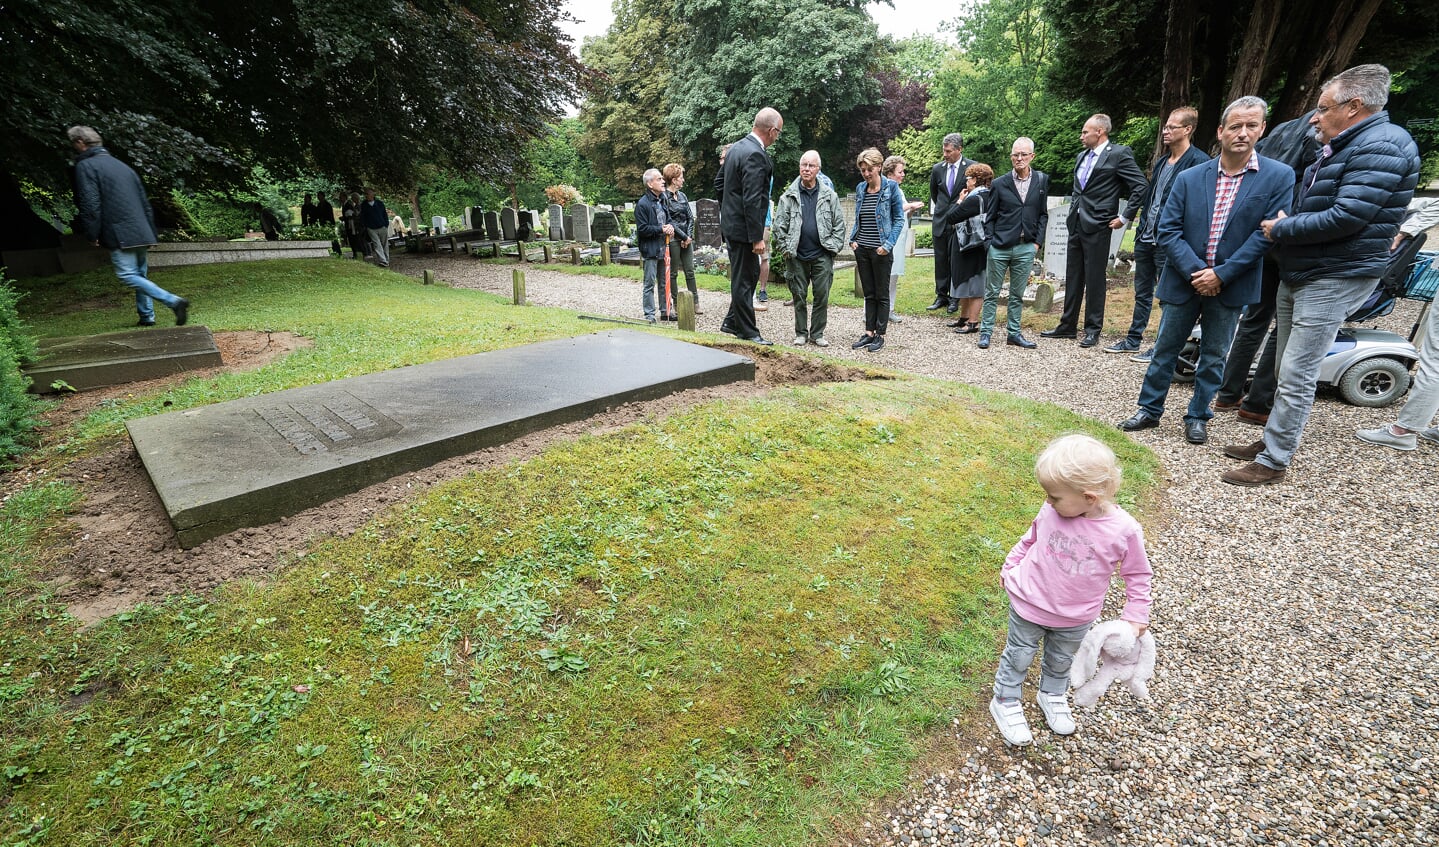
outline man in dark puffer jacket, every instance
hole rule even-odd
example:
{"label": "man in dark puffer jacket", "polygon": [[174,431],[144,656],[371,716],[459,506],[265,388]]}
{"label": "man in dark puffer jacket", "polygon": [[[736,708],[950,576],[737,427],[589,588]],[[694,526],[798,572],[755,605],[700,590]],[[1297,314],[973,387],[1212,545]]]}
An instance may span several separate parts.
{"label": "man in dark puffer jacket", "polygon": [[1306,172],[1294,215],[1263,221],[1261,227],[1273,242],[1282,277],[1277,299],[1278,391],[1261,442],[1226,447],[1225,454],[1251,463],[1221,475],[1223,482],[1255,487],[1283,480],[1312,408],[1319,368],[1346,316],[1368,298],[1384,271],[1390,247],[1417,183],[1420,161],[1416,144],[1405,130],[1391,123],[1385,110],[1391,78],[1386,67],[1370,64],[1345,70],[1323,85],[1312,121],[1324,150]]}

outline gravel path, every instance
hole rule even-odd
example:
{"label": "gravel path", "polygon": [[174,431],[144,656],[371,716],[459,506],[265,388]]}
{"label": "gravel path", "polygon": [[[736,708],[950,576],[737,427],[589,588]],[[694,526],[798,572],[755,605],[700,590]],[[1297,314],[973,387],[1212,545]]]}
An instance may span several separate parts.
{"label": "gravel path", "polygon": [[[1134,436],[1157,453],[1168,477],[1169,518],[1147,538],[1156,573],[1155,631],[1160,662],[1149,705],[1139,705],[1124,691],[1113,691],[1092,711],[1078,713],[1079,733],[1066,739],[1049,733],[1032,702],[1026,702],[1037,745],[1024,751],[1006,750],[980,708],[974,726],[956,726],[953,765],[917,780],[904,795],[873,811],[846,843],[857,845],[1217,844],[1396,845],[1439,844],[1439,804],[1433,772],[1439,765],[1439,528],[1432,503],[1439,492],[1439,447],[1424,442],[1411,454],[1361,444],[1352,433],[1393,419],[1396,409],[1366,410],[1321,395],[1286,483],[1249,490],[1221,484],[1217,475],[1236,464],[1222,456],[1222,445],[1255,441],[1261,431],[1224,414],[1212,421],[1210,445],[1195,448],[1183,440],[1180,421],[1188,389],[1176,385],[1163,425]],[[860,333],[863,314],[851,308],[832,308],[829,354],[1057,403],[1100,421],[1116,422],[1132,414],[1144,369],[1126,358],[1048,340],[1033,352],[1000,345],[983,352],[930,315],[906,316],[879,354],[853,354],[846,343]],[[526,271],[529,302],[630,319],[639,316],[639,283],[547,272],[532,266]],[[397,257],[395,269],[416,276],[427,266],[451,284],[509,294],[509,268],[459,258]],[[781,298],[757,317],[764,336],[783,343],[792,337],[792,322]],[[702,291],[699,330],[716,332],[729,300],[724,294]],[[1407,334],[1419,304],[1403,301],[1380,325]]]}

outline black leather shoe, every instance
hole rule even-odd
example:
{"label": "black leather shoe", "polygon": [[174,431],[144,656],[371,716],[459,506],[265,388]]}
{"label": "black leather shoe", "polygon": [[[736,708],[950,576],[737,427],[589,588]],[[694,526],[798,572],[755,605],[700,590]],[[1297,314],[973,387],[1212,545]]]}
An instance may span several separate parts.
{"label": "black leather shoe", "polygon": [[948,298],[938,297],[930,305],[926,307],[926,311],[934,311],[943,308],[947,308],[948,304]]}
{"label": "black leather shoe", "polygon": [[954,330],[955,333],[960,334],[973,334],[979,332],[979,326],[977,323],[961,321],[962,325]]}
{"label": "black leather shoe", "polygon": [[1024,337],[1021,332],[1007,336],[1006,345],[1019,347],[1025,349],[1036,349],[1038,345]]}
{"label": "black leather shoe", "polygon": [[136,327],[151,327],[155,326],[155,320],[146,320],[142,319],[137,322]]}
{"label": "black leather shoe", "polygon": [[719,329],[722,333],[738,336],[738,331],[728,324],[722,323]]}
{"label": "black leather shoe", "polygon": [[965,319],[962,318],[955,321],[945,323],[945,326],[951,328],[956,328],[963,327],[966,323]]}
{"label": "black leather shoe", "polygon": [[1082,348],[1088,348],[1096,346],[1099,341],[1099,333],[1096,331],[1085,332],[1084,337],[1080,340],[1079,345]]}
{"label": "black leather shoe", "polygon": [[1077,337],[1077,332],[1073,329],[1065,329],[1061,327],[1057,327],[1054,329],[1040,332],[1040,337],[1044,338],[1059,339],[1073,339]]}
{"label": "black leather shoe", "polygon": [[744,339],[744,340],[763,346],[773,346],[774,342],[767,340],[761,336],[757,335]]}
{"label": "black leather shoe", "polygon": [[176,326],[185,326],[188,320],[188,314],[189,300],[182,298],[172,307],[176,321]]}
{"label": "black leather shoe", "polygon": [[946,311],[949,314],[954,314],[958,312],[959,306],[958,301],[954,302],[951,302]]}
{"label": "black leather shoe", "polygon": [[1204,444],[1208,441],[1207,428],[1207,421],[1198,419],[1186,419],[1184,423],[1185,433],[1186,439],[1189,443],[1199,445]]}
{"label": "black leather shoe", "polygon": [[1160,423],[1159,418],[1153,416],[1143,410],[1139,410],[1130,418],[1118,424],[1118,428],[1125,431],[1130,432],[1157,427]]}

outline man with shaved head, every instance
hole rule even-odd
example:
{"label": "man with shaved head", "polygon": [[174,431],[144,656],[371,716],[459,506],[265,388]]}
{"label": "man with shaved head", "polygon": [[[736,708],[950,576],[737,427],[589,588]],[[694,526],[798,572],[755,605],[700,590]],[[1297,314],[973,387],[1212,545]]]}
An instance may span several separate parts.
{"label": "man with shaved head", "polygon": [[727,242],[730,265],[731,299],[729,311],[721,324],[721,331],[763,345],[773,344],[761,335],[755,321],[753,298],[760,271],[760,259],[767,249],[765,226],[770,200],[769,194],[773,163],[766,151],[778,138],[783,126],[783,118],[774,108],[765,107],[757,113],[750,133],[731,145],[725,157],[722,172],[721,213],[721,231]]}

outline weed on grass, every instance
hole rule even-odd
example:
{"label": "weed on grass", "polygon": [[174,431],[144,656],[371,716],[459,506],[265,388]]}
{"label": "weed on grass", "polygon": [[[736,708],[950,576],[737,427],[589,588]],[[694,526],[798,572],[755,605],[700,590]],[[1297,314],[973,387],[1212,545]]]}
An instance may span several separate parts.
{"label": "weed on grass", "polygon": [[[25,687],[0,699],[5,769],[0,785],[0,840],[19,844],[515,843],[522,844],[758,845],[824,843],[835,819],[898,787],[927,735],[946,723],[990,670],[1006,612],[997,567],[1043,499],[1031,473],[1034,454],[1058,431],[1084,428],[1114,445],[1129,469],[1153,467],[1130,442],[1060,410],[935,382],[890,380],[775,391],[763,400],[701,406],[667,419],[553,448],[533,460],[449,483],[374,520],[353,536],[324,543],[269,586],[243,585],[118,616],[84,633],[44,618],[43,601],[10,595],[12,626],[0,642],[1,684]],[[35,490],[25,523],[65,507],[64,492]]]}

